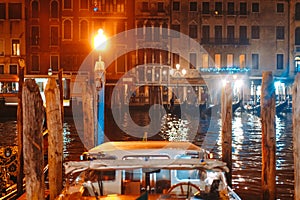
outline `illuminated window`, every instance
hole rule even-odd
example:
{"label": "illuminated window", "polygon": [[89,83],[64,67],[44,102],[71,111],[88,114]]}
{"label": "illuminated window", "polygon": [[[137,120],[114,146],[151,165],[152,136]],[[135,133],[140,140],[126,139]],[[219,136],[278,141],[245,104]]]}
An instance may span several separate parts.
{"label": "illuminated window", "polygon": [[239,64],[241,69],[246,67],[246,63],[245,65],[246,61],[246,57],[245,54],[241,54],[239,57]]}
{"label": "illuminated window", "polygon": [[221,66],[221,54],[215,54],[215,68],[220,68]]}
{"label": "illuminated window", "polygon": [[20,40],[18,39],[13,39],[12,42],[12,56],[20,56]]}
{"label": "illuminated window", "polygon": [[202,67],[204,68],[208,68],[209,66],[209,59],[207,58],[209,58],[208,54],[203,54],[202,57]]}
{"label": "illuminated window", "polygon": [[233,67],[233,54],[227,54],[227,67]]}

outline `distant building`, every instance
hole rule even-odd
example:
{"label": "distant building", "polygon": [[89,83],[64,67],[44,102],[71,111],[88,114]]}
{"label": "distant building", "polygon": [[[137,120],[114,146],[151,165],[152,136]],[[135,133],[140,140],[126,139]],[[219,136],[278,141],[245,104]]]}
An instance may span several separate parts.
{"label": "distant building", "polygon": [[[190,1],[176,0],[93,0],[89,1],[57,0],[45,0],[9,1],[0,1],[0,49],[0,93],[17,90],[18,59],[23,58],[26,62],[25,77],[40,78],[36,80],[43,88],[50,69],[55,76],[59,70],[63,70],[64,75],[64,97],[68,99],[78,95],[80,91],[73,90],[73,84],[78,73],[82,73],[82,65],[90,55],[98,58],[97,52],[93,51],[92,40],[98,29],[102,28],[108,37],[113,37],[119,33],[136,28],[135,50],[128,52],[127,44],[119,44],[115,49],[108,52],[103,52],[102,58],[106,63],[107,92],[111,93],[117,82],[124,74],[131,73],[132,78],[124,81],[124,90],[120,91],[121,98],[125,97],[132,88],[139,88],[134,93],[135,102],[149,104],[154,91],[159,92],[158,99],[165,103],[169,102],[175,87],[179,86],[178,98],[181,102],[188,99],[189,91],[185,86],[185,78],[197,93],[197,101],[202,102],[201,96],[211,88],[216,88],[220,83],[220,79],[226,77],[230,80],[243,80],[245,84],[242,88],[236,88],[236,95],[248,99],[255,94],[259,93],[260,82],[263,71],[272,71],[276,81],[279,81],[285,85],[279,84],[284,95],[290,91],[290,86],[295,74],[300,71],[300,0],[280,1],[210,1],[194,0]],[[93,65],[94,59],[90,61],[91,68],[82,74],[92,81]],[[218,98],[219,90],[214,90],[215,94],[210,95],[209,99],[213,102]],[[177,31],[188,37],[190,42],[182,42],[182,36],[172,31]],[[106,53],[116,58],[113,62],[107,63]],[[192,43],[200,44],[201,50],[194,47]],[[144,46],[151,43],[152,48],[144,48]],[[106,99],[111,102],[110,96]],[[5,85],[10,89],[6,90]]]}

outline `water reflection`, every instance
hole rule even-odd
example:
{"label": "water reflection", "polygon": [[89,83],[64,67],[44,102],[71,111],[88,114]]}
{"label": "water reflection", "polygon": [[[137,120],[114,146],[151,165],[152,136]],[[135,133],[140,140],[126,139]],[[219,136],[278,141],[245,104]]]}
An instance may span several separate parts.
{"label": "water reflection", "polygon": [[[232,127],[233,129],[232,153],[233,157],[233,187],[240,196],[244,199],[260,199],[261,189],[261,119],[254,115],[240,111],[236,111],[233,117]],[[294,181],[293,148],[292,143],[293,139],[292,132],[292,113],[288,112],[276,116],[276,144],[277,150],[276,154],[277,158],[276,164],[277,174],[276,180],[277,188],[277,199],[282,199],[286,200],[293,199]],[[187,135],[188,139],[192,139],[194,143],[203,147],[213,152],[214,156],[220,158],[222,153],[221,146],[221,139],[220,135],[221,125],[220,118],[212,118],[208,120],[201,119],[198,127],[190,127],[194,123],[189,123],[190,118],[185,118],[186,121],[179,123],[179,119],[175,117],[168,121],[184,125],[183,130],[195,132],[198,134],[191,136]],[[83,131],[77,129],[82,127],[76,127],[72,118],[65,118],[64,129],[64,160],[79,160],[79,156],[85,149],[77,133]],[[118,141],[127,140],[139,140],[142,138],[135,138],[127,134],[118,127],[113,119],[111,112],[106,111],[106,140]],[[1,146],[16,145],[16,121],[0,121]],[[131,110],[130,116],[127,114],[122,115],[123,121],[122,126],[126,128],[126,132],[131,130],[127,125],[128,117],[130,117],[139,125],[148,125],[150,119],[147,110],[138,110]],[[153,137],[147,138],[152,140],[163,139],[159,133]]]}

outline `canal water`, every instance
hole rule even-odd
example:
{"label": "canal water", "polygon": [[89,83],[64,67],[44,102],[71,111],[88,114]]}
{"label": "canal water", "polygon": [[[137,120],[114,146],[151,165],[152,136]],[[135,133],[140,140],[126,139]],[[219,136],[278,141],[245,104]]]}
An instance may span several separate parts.
{"label": "canal water", "polygon": [[[261,199],[261,122],[259,117],[250,113],[237,110],[233,116],[233,140],[232,144],[233,160],[233,188],[243,199],[250,200],[254,200]],[[287,111],[276,116],[276,142],[277,150],[276,154],[277,158],[276,164],[277,174],[276,180],[277,192],[277,199],[286,200],[292,200],[294,187],[293,160],[292,115],[291,111]],[[117,126],[110,111],[106,111],[106,121],[105,125],[107,138],[112,141],[133,140],[138,139],[126,134],[129,118],[132,118],[134,122],[141,126],[145,126],[150,123],[151,118],[149,116],[148,110],[140,109],[130,110],[130,115],[124,115],[122,119],[122,130]],[[203,146],[214,154],[215,157],[221,158],[220,117],[213,117],[209,119],[201,119],[198,129],[197,135],[193,136],[193,142],[200,146]],[[65,117],[64,122],[64,157],[65,161],[70,160],[79,160],[79,156],[85,149],[80,139],[78,132],[83,132],[79,130],[81,126],[75,125],[73,118]],[[11,146],[16,145],[16,122],[13,120],[4,120],[0,122],[0,132],[1,138],[0,143],[0,147]],[[184,130],[194,130],[195,127],[188,127],[192,124],[188,122],[182,122]],[[161,140],[162,136],[158,134],[147,139],[151,140]],[[172,121],[178,124],[178,118],[174,117],[168,120],[168,122]],[[163,125],[168,124],[163,121],[161,130],[164,130]]]}

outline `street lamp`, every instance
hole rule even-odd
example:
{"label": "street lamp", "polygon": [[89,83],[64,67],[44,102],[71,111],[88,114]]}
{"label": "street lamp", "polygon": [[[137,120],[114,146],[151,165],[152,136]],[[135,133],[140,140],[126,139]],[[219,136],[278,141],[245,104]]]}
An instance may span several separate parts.
{"label": "street lamp", "polygon": [[104,93],[105,87],[105,64],[101,59],[101,51],[105,50],[107,43],[107,38],[104,34],[103,30],[99,29],[97,34],[94,38],[94,49],[98,51],[99,55],[98,59],[95,64],[94,69],[94,78],[97,97],[97,114],[94,114],[97,116],[97,120],[95,120],[96,124],[95,137],[95,145],[103,144],[104,140],[104,119],[105,91]]}

